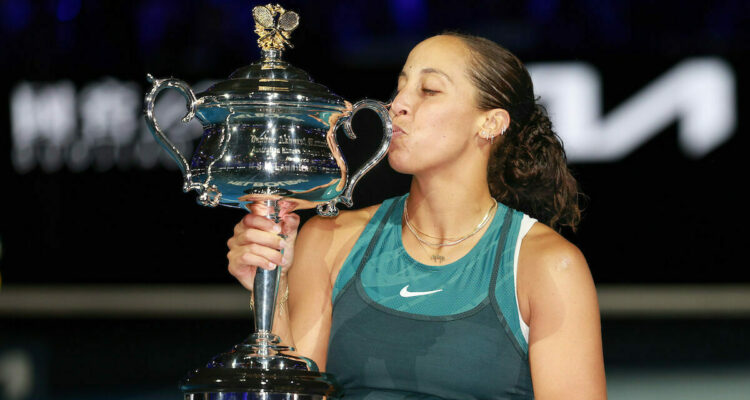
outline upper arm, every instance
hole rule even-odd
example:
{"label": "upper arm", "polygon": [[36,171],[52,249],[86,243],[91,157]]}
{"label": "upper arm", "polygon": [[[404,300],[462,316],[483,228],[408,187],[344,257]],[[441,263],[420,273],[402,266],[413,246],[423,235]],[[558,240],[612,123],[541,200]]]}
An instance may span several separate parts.
{"label": "upper arm", "polygon": [[314,360],[320,368],[324,370],[331,320],[331,303],[330,298],[332,291],[330,280],[330,266],[327,261],[332,250],[333,232],[334,224],[333,220],[313,217],[301,228],[296,241],[293,265],[288,274],[289,296],[288,302],[290,326],[295,345],[299,353]]}
{"label": "upper arm", "polygon": [[288,274],[289,294],[289,313],[290,327],[295,345],[299,353],[314,360],[321,370],[325,370],[326,358],[332,318],[332,301],[333,283],[340,268],[357,239],[377,207],[371,207],[366,209],[344,212],[335,218],[312,217],[301,229],[295,244],[293,265]]}
{"label": "upper arm", "polygon": [[519,283],[524,284],[529,310],[529,359],[534,390],[536,399],[606,399],[606,386],[602,350],[600,317],[595,287],[586,260],[576,247],[547,227],[542,227],[528,245],[524,242],[519,260],[519,270],[524,269],[523,273],[519,272]]}

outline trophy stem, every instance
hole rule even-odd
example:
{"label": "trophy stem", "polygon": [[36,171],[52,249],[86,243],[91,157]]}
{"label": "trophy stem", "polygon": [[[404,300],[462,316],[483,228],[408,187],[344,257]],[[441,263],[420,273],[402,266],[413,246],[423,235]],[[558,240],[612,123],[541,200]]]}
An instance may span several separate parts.
{"label": "trophy stem", "polygon": [[[267,351],[267,346],[273,342],[274,335],[272,333],[275,311],[276,301],[281,271],[280,265],[275,270],[257,269],[253,287],[254,314],[255,328],[255,335],[261,347],[260,352]],[[262,202],[268,207],[269,212],[265,217],[272,220],[276,223],[280,222],[279,214],[280,210],[277,200],[266,200]]]}
{"label": "trophy stem", "polygon": [[[339,394],[340,389],[333,376],[320,371],[313,360],[300,355],[289,354],[295,352],[294,348],[280,344],[280,338],[272,332],[281,266],[272,271],[257,268],[253,289],[255,328],[255,333],[229,351],[215,356],[205,367],[192,370],[179,386],[184,393],[184,400],[323,400],[335,397]],[[259,203],[266,206],[269,211],[266,217],[278,223],[280,219],[280,208],[277,200],[267,200]]]}

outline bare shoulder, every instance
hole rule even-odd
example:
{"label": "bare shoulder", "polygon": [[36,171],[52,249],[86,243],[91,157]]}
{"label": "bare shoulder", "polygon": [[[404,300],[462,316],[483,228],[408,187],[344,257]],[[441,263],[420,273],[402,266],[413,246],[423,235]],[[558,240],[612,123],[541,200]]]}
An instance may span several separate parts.
{"label": "bare shoulder", "polygon": [[348,211],[342,211],[335,217],[327,217],[315,216],[306,222],[301,229],[297,239],[296,252],[304,253],[304,257],[311,257],[317,261],[318,265],[325,265],[334,280],[341,266],[362,232],[377,210],[380,204],[369,207]]}
{"label": "bare shoulder", "polygon": [[324,217],[316,215],[306,222],[301,229],[301,233],[314,235],[323,234],[343,233],[350,230],[364,229],[364,227],[369,221],[377,210],[380,205],[376,205],[366,208],[348,211],[344,210],[340,211],[338,215],[334,217]]}
{"label": "bare shoulder", "polygon": [[580,296],[586,297],[596,302],[596,293],[590,271],[585,257],[577,247],[551,228],[541,223],[536,223],[523,240],[518,262],[518,291],[520,306],[524,315],[529,317],[535,306],[563,301],[573,301]]}
{"label": "bare shoulder", "polygon": [[574,273],[582,268],[588,271],[587,263],[582,253],[577,247],[547,225],[540,223],[536,223],[523,240],[520,257],[522,257],[527,270],[534,275],[541,274],[553,274]]}

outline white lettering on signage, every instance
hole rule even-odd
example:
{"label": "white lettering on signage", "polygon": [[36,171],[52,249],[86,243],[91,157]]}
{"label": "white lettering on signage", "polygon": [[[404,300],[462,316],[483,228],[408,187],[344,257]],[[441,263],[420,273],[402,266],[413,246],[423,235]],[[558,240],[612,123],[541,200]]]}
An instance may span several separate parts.
{"label": "white lettering on signage", "polygon": [[[13,142],[11,153],[14,168],[17,172],[24,173],[38,166],[47,172],[54,172],[66,166],[72,171],[81,171],[92,167],[98,171],[106,171],[116,166],[120,168],[135,167],[145,169],[154,168],[157,164],[170,169],[176,169],[177,165],[158,145],[148,129],[143,116],[142,106],[144,89],[134,82],[122,82],[110,77],[85,85],[78,93],[70,80],[51,83],[35,83],[23,82],[17,85],[11,94],[11,131]],[[159,121],[164,121],[161,126],[176,146],[189,158],[192,153],[192,141],[203,133],[199,121],[182,124],[179,119],[187,112],[184,99],[178,92],[169,90],[160,95],[157,103],[156,114]],[[196,92],[205,89],[216,81],[202,81],[193,86]]]}
{"label": "white lettering on signage", "polygon": [[[65,146],[71,142],[77,128],[76,97],[74,85],[69,80],[50,84],[32,84],[24,81],[16,87],[11,94],[11,132],[13,143],[12,160],[17,170],[24,171],[34,167],[38,161],[46,172],[52,172],[60,168],[63,160],[62,155]],[[42,143],[43,147],[40,152],[35,152],[35,143]]]}
{"label": "white lettering on signage", "polygon": [[[725,61],[717,58],[697,58],[683,61],[650,83],[604,115],[602,111],[602,83],[597,71],[589,64],[570,62],[533,64],[529,66],[536,92],[548,109],[555,129],[564,142],[569,162],[607,162],[616,161],[628,155],[676,121],[679,146],[689,157],[700,158],[727,141],[734,133],[737,123],[736,85],[733,71]],[[177,165],[157,144],[146,126],[142,111],[143,88],[136,83],[107,78],[85,85],[78,93],[71,81],[47,83],[22,82],[15,87],[11,94],[12,161],[16,172],[23,173],[39,166],[46,172],[54,172],[66,166],[74,172],[92,168],[100,172],[114,167],[150,169],[158,166],[176,169]],[[177,91],[169,90],[160,95],[155,112],[163,130],[188,159],[192,155],[192,142],[202,134],[201,124],[196,121],[184,125],[179,121],[186,111],[184,99]],[[205,81],[194,85],[194,92],[200,92],[215,81]],[[324,141],[315,141],[307,145],[326,146]]]}
{"label": "white lettering on signage", "polygon": [[626,156],[659,133],[670,124],[677,122],[679,144],[684,153],[695,158],[701,158],[729,139],[734,132],[737,120],[735,79],[731,67],[722,60],[714,58],[689,59],[680,63],[618,106],[610,111],[606,116],[602,116],[601,83],[598,73],[590,65],[579,63],[561,63],[535,64],[529,68],[535,87],[536,93],[547,107],[555,129],[563,140],[569,162],[592,162],[615,161]]}

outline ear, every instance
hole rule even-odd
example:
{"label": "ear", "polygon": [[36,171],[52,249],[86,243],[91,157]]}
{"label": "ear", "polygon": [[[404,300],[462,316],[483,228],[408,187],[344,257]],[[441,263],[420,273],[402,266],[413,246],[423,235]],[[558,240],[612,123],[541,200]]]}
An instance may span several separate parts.
{"label": "ear", "polygon": [[494,138],[503,135],[510,125],[510,117],[508,112],[504,109],[498,109],[487,110],[484,116],[484,122],[481,130],[488,136],[484,139]]}

